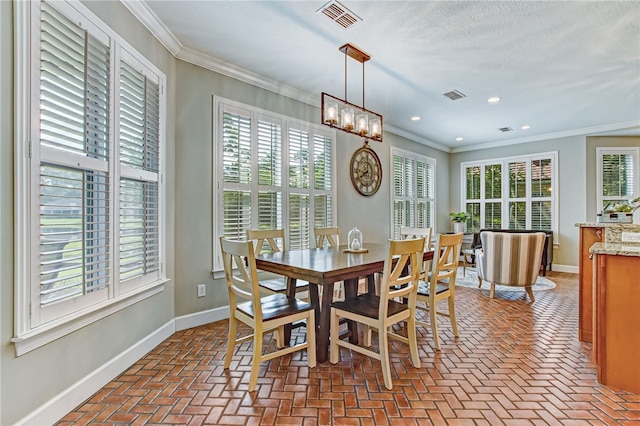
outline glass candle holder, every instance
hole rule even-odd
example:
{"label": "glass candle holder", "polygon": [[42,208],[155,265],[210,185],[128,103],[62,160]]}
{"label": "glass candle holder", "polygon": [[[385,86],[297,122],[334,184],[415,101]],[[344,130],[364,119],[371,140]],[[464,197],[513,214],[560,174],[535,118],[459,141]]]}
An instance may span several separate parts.
{"label": "glass candle holder", "polygon": [[349,249],[354,250],[359,250],[363,248],[363,238],[362,233],[356,226],[349,231],[348,236],[348,245]]}

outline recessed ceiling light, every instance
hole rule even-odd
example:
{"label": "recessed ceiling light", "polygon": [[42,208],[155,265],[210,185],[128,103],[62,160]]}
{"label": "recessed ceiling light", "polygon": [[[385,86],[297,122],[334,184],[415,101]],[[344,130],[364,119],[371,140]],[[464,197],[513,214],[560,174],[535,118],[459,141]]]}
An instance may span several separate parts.
{"label": "recessed ceiling light", "polygon": [[490,97],[488,100],[489,103],[497,103],[502,99],[499,97]]}
{"label": "recessed ceiling light", "polygon": [[413,121],[418,121],[422,118],[418,116],[412,116],[411,119]]}
{"label": "recessed ceiling light", "polygon": [[527,130],[530,129],[530,125],[525,125],[521,126],[522,131],[523,130]]}
{"label": "recessed ceiling light", "polygon": [[465,139],[462,137],[458,137],[454,140],[458,141],[462,141]]}

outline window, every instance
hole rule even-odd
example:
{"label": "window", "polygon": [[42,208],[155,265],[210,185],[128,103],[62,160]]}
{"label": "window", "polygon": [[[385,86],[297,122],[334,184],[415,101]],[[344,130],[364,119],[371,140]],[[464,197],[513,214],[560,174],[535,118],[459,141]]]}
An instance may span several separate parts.
{"label": "window", "polygon": [[638,182],[640,173],[638,164],[639,160],[639,148],[597,148],[597,158],[598,182],[597,207],[598,211],[604,209],[609,205],[613,206],[617,203],[624,203],[636,197],[640,187]]}
{"label": "window", "polygon": [[218,123],[215,135],[214,164],[218,165],[214,185],[219,190],[214,199],[214,270],[222,270],[218,237],[245,239],[247,229],[286,229],[288,249],[310,248],[313,227],[335,226],[336,196],[333,168],[334,160],[334,134],[317,125],[301,122],[239,103],[215,97],[214,122]]}
{"label": "window", "polygon": [[[128,46],[80,4],[63,2],[27,2],[19,5],[24,17],[16,22],[18,36],[31,41],[28,52],[17,52],[17,76],[29,57],[33,66],[16,81],[17,88],[31,94],[30,102],[16,98],[16,111],[25,111],[25,119],[18,131],[16,151],[28,153],[16,168],[16,194],[25,194],[17,202],[27,219],[17,222],[16,252],[22,267],[16,277],[16,341],[39,332],[70,321],[141,292],[146,285],[155,286],[163,282],[162,263],[162,217],[163,187],[161,182],[163,146],[164,75]],[[28,38],[25,31],[29,24],[35,31],[36,39]]]}
{"label": "window", "polygon": [[392,148],[392,192],[392,238],[400,238],[399,230],[401,226],[420,227],[435,227],[435,160],[406,151]]}
{"label": "window", "polygon": [[461,164],[463,204],[465,211],[472,217],[467,224],[467,231],[478,231],[482,229],[519,229],[556,230],[556,207],[555,192],[556,162],[557,153],[545,153],[532,156],[496,159]]}

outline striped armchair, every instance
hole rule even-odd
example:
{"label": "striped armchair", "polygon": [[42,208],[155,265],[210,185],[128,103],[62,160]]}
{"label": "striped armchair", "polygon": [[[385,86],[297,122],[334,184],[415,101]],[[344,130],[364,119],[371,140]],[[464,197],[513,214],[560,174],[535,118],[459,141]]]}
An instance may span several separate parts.
{"label": "striped armchair", "polygon": [[533,303],[535,300],[531,287],[536,281],[540,267],[543,248],[546,236],[543,232],[530,233],[504,232],[481,232],[480,236],[483,248],[476,251],[476,260],[479,285],[480,289],[484,280],[491,284],[490,297],[494,298],[495,284],[510,286],[523,286]]}

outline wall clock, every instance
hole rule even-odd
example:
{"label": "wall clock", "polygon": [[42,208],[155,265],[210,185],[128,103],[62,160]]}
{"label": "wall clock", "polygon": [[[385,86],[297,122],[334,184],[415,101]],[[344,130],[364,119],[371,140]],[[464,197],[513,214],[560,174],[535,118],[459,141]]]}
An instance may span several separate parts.
{"label": "wall clock", "polygon": [[379,189],[382,179],[382,168],[379,158],[373,150],[366,143],[354,152],[351,159],[350,172],[351,180],[354,187],[359,193],[365,196],[370,196],[375,194]]}

